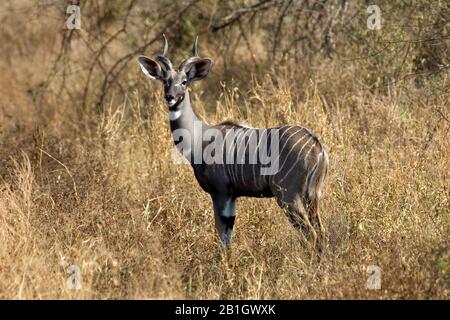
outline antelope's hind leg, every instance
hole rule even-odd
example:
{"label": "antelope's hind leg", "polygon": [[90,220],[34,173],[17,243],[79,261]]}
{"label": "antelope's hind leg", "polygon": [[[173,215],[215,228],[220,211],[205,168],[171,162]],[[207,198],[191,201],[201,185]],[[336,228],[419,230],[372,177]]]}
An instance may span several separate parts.
{"label": "antelope's hind leg", "polygon": [[212,199],[213,203],[215,218],[215,225],[221,241],[224,246],[230,246],[231,244],[232,233],[236,215],[235,212],[235,200],[233,197],[224,195],[212,195]]}
{"label": "antelope's hind leg", "polygon": [[285,209],[290,220],[294,227],[300,231],[304,237],[311,245],[312,253],[315,252],[320,260],[323,251],[324,245],[324,230],[319,217],[317,213],[308,201],[302,201],[300,200],[284,206],[284,210]]}
{"label": "antelope's hind leg", "polygon": [[316,231],[311,222],[309,218],[308,212],[303,202],[299,199],[294,200],[288,203],[280,201],[277,198],[277,201],[281,208],[284,209],[292,225],[298,230],[299,230],[306,239],[313,242],[314,247],[315,246],[318,236]]}
{"label": "antelope's hind leg", "polygon": [[321,238],[325,235],[325,229],[322,222],[319,211],[319,199],[320,198],[316,197],[306,201],[307,205],[307,209],[308,215],[313,226],[318,232],[319,238],[320,241],[324,239]]}
{"label": "antelope's hind leg", "polygon": [[310,206],[310,202],[305,199],[302,195],[300,183],[294,181],[291,185],[285,184],[282,186],[274,184],[272,186],[272,191],[276,199],[278,204],[285,212],[293,226],[298,230],[299,230],[304,239],[311,244],[313,249],[321,253],[321,246],[322,228],[320,218],[310,214],[318,212]]}

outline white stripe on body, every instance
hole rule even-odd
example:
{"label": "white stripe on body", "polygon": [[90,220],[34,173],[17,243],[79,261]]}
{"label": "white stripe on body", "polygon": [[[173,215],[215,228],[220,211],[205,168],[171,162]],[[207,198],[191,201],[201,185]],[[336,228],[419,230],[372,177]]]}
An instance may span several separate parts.
{"label": "white stripe on body", "polygon": [[308,157],[311,151],[316,144],[316,140],[311,146],[306,154],[305,153],[304,159],[305,163],[305,167],[307,167],[307,163]]}
{"label": "white stripe on body", "polygon": [[313,137],[311,135],[310,137],[307,141],[302,147],[297,155],[297,157],[296,161],[289,169],[279,181],[280,184],[287,176],[292,170],[301,158],[300,159],[301,153],[305,147]]}
{"label": "white stripe on body", "polygon": [[[288,153],[284,158],[284,160],[281,166],[280,167],[278,172],[282,172],[282,170],[285,164],[288,160],[289,156],[293,150],[295,150],[296,145],[300,143],[302,141],[308,136],[310,136],[309,133],[307,133],[301,137],[291,148]],[[281,153],[280,154],[281,156]]]}
{"label": "white stripe on body", "polygon": [[[302,128],[301,128],[295,132],[288,137],[284,142],[282,147],[277,156],[277,161],[279,161],[280,156],[283,152],[284,148],[286,147],[287,143],[291,137],[292,137],[296,134],[302,131],[304,129]],[[271,181],[273,182],[273,180],[276,174],[274,174]],[[289,130],[288,128],[282,135],[283,136],[284,133]],[[279,140],[280,142],[282,137],[281,136]]]}

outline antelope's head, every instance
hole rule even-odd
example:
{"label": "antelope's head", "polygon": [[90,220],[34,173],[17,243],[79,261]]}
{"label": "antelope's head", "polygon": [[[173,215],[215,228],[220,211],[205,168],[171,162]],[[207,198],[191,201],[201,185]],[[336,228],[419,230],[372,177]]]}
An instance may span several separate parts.
{"label": "antelope's head", "polygon": [[168,49],[168,42],[166,37],[164,34],[164,48],[163,53],[156,56],[156,59],[152,59],[145,56],[138,57],[139,64],[144,74],[151,79],[156,79],[162,81],[164,90],[164,98],[170,110],[175,110],[179,104],[183,101],[187,89],[192,82],[200,80],[206,77],[213,63],[212,59],[206,58],[200,58],[198,55],[198,51],[197,47],[198,43],[198,36],[196,37],[192,51],[192,56],[187,59],[179,66],[178,70],[174,69],[171,61],[166,56]]}

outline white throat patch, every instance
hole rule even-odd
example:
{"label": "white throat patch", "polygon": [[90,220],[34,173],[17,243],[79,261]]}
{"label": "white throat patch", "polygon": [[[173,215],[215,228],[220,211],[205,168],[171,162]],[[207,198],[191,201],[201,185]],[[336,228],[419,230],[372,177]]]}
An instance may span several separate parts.
{"label": "white throat patch", "polygon": [[181,115],[181,110],[177,110],[175,111],[170,111],[169,113],[169,117],[170,121],[174,121],[178,119]]}

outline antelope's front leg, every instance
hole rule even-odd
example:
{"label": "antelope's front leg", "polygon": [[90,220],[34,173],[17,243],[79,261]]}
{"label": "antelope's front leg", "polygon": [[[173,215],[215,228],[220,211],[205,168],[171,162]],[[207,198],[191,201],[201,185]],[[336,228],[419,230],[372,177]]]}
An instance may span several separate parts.
{"label": "antelope's front leg", "polygon": [[231,241],[232,233],[235,220],[235,199],[229,196],[221,195],[212,195],[212,198],[215,216],[215,225],[223,245],[226,246],[231,246]]}

